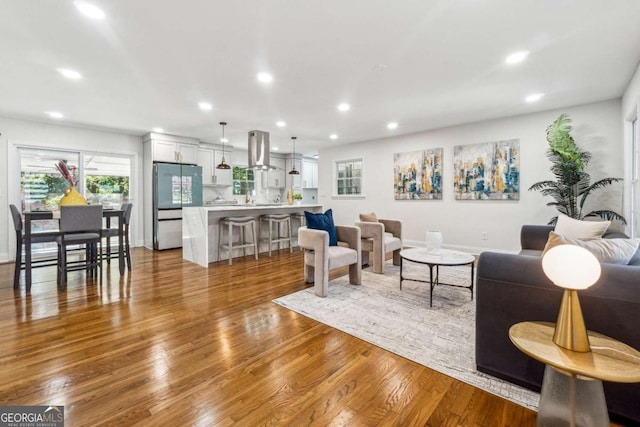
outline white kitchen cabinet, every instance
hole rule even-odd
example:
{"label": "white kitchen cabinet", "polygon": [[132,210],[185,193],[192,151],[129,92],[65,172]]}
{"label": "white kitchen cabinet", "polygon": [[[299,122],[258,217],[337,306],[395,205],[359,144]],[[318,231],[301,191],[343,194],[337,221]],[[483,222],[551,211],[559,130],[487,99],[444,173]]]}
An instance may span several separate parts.
{"label": "white kitchen cabinet", "polygon": [[315,160],[303,159],[302,163],[302,188],[318,188],[318,165]]}
{"label": "white kitchen cabinet", "polygon": [[263,172],[263,188],[285,188],[286,184],[286,178],[285,163],[284,159],[276,158],[272,157],[270,161],[271,166],[274,166],[276,169]]}
{"label": "white kitchen cabinet", "polygon": [[216,169],[216,167],[222,160],[222,151],[215,150],[210,148],[198,148],[198,153],[197,164],[202,167],[203,186],[232,186],[232,174],[231,169]]}
{"label": "white kitchen cabinet", "polygon": [[178,142],[162,140],[151,140],[152,145],[153,161],[169,162],[176,163],[186,163],[193,164],[197,163],[197,156],[198,146],[194,144],[187,144]]}

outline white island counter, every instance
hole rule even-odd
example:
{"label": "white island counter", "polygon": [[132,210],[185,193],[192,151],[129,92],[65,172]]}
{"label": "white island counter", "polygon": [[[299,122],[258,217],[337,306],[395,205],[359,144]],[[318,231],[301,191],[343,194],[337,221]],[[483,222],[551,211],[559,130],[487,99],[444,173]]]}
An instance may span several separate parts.
{"label": "white island counter", "polygon": [[[252,216],[256,218],[256,228],[258,229],[260,215],[278,213],[292,213],[308,211],[313,212],[322,212],[322,205],[317,204],[297,205],[244,205],[240,204],[236,205],[191,207],[182,208],[183,259],[196,263],[207,268],[211,262],[218,261],[218,240],[219,220],[224,217],[239,216]],[[267,245],[263,243],[259,248],[260,252],[267,251]],[[242,254],[240,249],[234,256],[238,256]],[[251,249],[247,249],[247,254],[252,253]],[[224,260],[228,256],[223,252]],[[292,224],[292,228],[299,225]]]}

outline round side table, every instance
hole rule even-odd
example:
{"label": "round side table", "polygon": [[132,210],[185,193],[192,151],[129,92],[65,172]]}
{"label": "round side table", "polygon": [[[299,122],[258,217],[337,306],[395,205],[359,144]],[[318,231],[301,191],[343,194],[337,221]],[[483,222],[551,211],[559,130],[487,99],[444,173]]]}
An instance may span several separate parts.
{"label": "round side table", "polygon": [[537,421],[537,426],[580,425],[609,425],[608,413],[602,385],[602,381],[626,383],[640,382],[640,352],[629,346],[609,337],[593,332],[588,332],[591,348],[591,352],[576,352],[560,347],[553,342],[555,324],[547,322],[522,322],[512,326],[509,331],[509,337],[517,348],[534,359],[546,364],[541,393]]}

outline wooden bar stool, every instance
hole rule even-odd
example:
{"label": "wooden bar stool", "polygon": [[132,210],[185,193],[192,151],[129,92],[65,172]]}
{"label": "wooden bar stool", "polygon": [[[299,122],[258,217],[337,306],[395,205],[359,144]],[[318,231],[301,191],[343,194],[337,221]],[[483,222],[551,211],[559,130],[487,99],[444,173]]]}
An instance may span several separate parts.
{"label": "wooden bar stool", "polygon": [[[243,255],[246,255],[246,248],[250,247],[254,248],[255,259],[258,260],[258,239],[256,235],[256,221],[254,217],[246,216],[240,216],[236,217],[226,217],[221,219],[219,225],[218,252],[218,261],[220,261],[222,249],[227,249],[228,253],[228,264],[232,266],[233,249],[243,249]],[[253,242],[247,242],[245,238],[245,227],[251,226]],[[239,239],[239,244],[235,245],[233,243],[233,233],[234,227],[238,227],[240,232]],[[227,244],[223,244],[222,239],[223,235],[222,231],[225,226],[228,230],[227,237]]]}
{"label": "wooden bar stool", "polygon": [[[291,222],[289,214],[265,214],[260,216],[260,232],[261,240],[264,240],[268,242],[269,250],[268,248],[269,257],[271,257],[272,247],[274,243],[278,243],[278,249],[281,249],[281,243],[288,242],[290,251],[292,253],[293,239],[291,231]],[[268,224],[268,237],[262,237],[263,234],[262,229],[264,221]],[[287,236],[281,236],[281,225],[285,225],[288,231]],[[277,229],[277,235],[273,236],[273,225],[275,225]]]}

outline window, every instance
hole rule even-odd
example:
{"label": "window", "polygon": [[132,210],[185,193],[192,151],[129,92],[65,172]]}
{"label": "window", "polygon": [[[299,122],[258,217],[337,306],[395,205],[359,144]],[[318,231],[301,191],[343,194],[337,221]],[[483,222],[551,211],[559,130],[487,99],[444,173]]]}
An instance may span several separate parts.
{"label": "window", "polygon": [[125,202],[129,201],[129,192],[130,184],[129,180],[130,172],[130,162],[128,158],[111,156],[84,154],[84,160],[85,192],[87,200],[90,204],[101,204],[105,207],[110,208],[118,208]]}
{"label": "window", "polygon": [[248,190],[250,195],[255,189],[254,171],[245,167],[233,166],[233,195],[246,195]]}
{"label": "window", "polygon": [[335,180],[335,195],[340,196],[359,196],[363,195],[362,181],[363,171],[363,159],[352,159],[350,160],[343,160],[334,162]]}
{"label": "window", "polygon": [[[77,182],[77,189],[90,204],[101,204],[108,208],[119,208],[123,202],[130,201],[129,195],[132,156],[102,155],[86,152],[70,151],[23,147],[18,147],[18,168],[20,176],[20,206],[23,210],[39,210],[58,211],[60,200],[69,184],[55,166],[61,161],[65,163]],[[56,220],[39,222],[33,226],[33,231],[39,231],[59,228]],[[33,246],[34,253],[56,249],[55,243],[42,243]]]}

